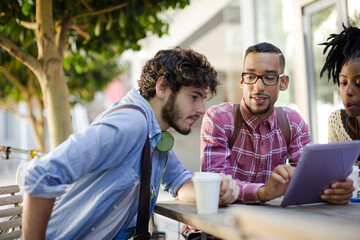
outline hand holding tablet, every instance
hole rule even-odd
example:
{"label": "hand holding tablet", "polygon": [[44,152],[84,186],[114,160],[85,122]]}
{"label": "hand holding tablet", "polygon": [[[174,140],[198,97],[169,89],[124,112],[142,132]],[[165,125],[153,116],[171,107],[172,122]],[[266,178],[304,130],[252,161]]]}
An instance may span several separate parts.
{"label": "hand holding tablet", "polygon": [[323,190],[329,187],[334,182],[345,181],[347,177],[350,173],[353,166],[360,153],[360,141],[351,141],[349,142],[341,142],[325,144],[309,144],[305,146],[304,150],[294,174],[285,193],[281,206],[286,207],[284,206],[307,204],[321,202],[323,201],[320,196]]}

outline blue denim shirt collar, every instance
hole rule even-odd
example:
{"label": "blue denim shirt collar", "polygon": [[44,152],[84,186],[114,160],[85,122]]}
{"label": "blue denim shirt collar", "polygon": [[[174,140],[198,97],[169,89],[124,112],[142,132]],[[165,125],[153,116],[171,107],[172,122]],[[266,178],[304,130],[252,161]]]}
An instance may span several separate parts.
{"label": "blue denim shirt collar", "polygon": [[133,88],[128,93],[122,100],[117,102],[113,104],[114,107],[120,104],[131,103],[129,104],[133,103],[141,107],[144,111],[145,112],[148,124],[151,152],[154,150],[161,137],[161,129],[158,123],[152,108],[151,107],[149,103],[145,98],[141,96],[137,90]]}

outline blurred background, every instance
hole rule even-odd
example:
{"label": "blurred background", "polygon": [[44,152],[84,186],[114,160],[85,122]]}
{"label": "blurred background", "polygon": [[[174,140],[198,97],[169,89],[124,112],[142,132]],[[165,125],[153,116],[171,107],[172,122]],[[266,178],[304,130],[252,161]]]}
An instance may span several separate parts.
{"label": "blurred background", "polygon": [[[206,103],[206,107],[226,101],[236,103],[242,99],[240,84],[244,53],[248,46],[264,41],[272,43],[283,51],[286,61],[285,74],[290,76],[289,89],[281,93],[277,105],[290,107],[298,111],[310,126],[312,138],[315,143],[327,143],[327,119],[331,112],[342,106],[337,86],[327,80],[327,75],[320,79],[319,74],[324,61],[323,47],[318,44],[324,42],[331,33],[339,33],[342,29],[342,24],[360,27],[360,0],[195,0],[191,0],[179,7],[167,9],[156,14],[157,18],[169,24],[164,34],[154,34],[142,37],[131,47],[125,47],[118,56],[114,57],[114,62],[103,65],[99,62],[94,64],[104,70],[102,77],[108,72],[106,85],[96,88],[97,74],[87,75],[86,68],[77,66],[73,67],[75,73],[81,73],[80,78],[93,81],[95,90],[87,87],[75,87],[70,80],[68,86],[74,91],[70,92],[72,132],[80,132],[87,128],[97,115],[123,96],[132,88],[136,88],[143,64],[159,50],[178,46],[191,48],[205,55],[218,72],[218,77],[221,83],[217,95]],[[28,118],[30,114],[27,101],[17,96],[12,98],[14,92],[6,91],[10,83],[6,75],[5,60],[8,56],[1,50],[0,55],[0,125],[0,145],[26,150],[39,149],[32,125]],[[194,172],[200,169],[200,119],[194,126],[190,135],[184,136],[172,131],[175,138],[175,150],[185,167]],[[27,152],[11,152],[12,161],[6,160],[4,149],[0,154],[0,181],[2,186],[15,182],[17,168],[26,168],[26,162],[31,159]],[[46,152],[51,150],[48,125],[44,120],[44,144],[42,151]],[[63,63],[65,70],[70,72],[73,62],[80,62],[84,53],[73,59],[66,58]],[[22,1],[22,13],[34,7],[33,1]],[[46,113],[42,107],[35,108],[34,113],[46,119]],[[95,36],[99,34],[98,23],[104,20],[99,17],[97,22],[93,22]],[[0,22],[6,18],[6,12],[0,3]],[[119,16],[119,26],[126,25],[126,17]],[[76,38],[69,38],[70,51],[75,45]],[[179,224],[170,226],[171,231],[178,232]],[[78,28],[77,32],[86,39],[87,35]],[[109,71],[113,67],[122,69],[116,72]],[[0,28],[0,33],[4,33],[5,25]],[[113,18],[109,15],[107,21]],[[106,29],[112,27],[106,24]],[[15,37],[21,39],[21,35]],[[160,221],[160,227],[164,222]]]}
{"label": "blurred background", "polygon": [[[342,24],[360,26],[360,0],[320,0],[316,1],[306,0],[221,0],[193,0],[182,9],[178,8],[161,12],[158,17],[169,23],[168,33],[160,37],[152,35],[142,39],[138,42],[141,47],[140,51],[128,50],[124,51],[116,60],[123,68],[122,72],[112,79],[108,85],[103,90],[95,92],[92,101],[74,104],[71,111],[74,132],[82,131],[90,124],[97,115],[115,101],[123,97],[129,89],[136,87],[144,62],[151,57],[159,50],[176,46],[189,47],[207,56],[212,65],[216,68],[221,85],[216,96],[207,103],[206,107],[226,101],[235,103],[240,101],[242,94],[239,84],[242,69],[244,53],[247,47],[253,44],[265,41],[275,44],[284,52],[286,60],[286,67],[285,74],[290,75],[290,84],[288,90],[281,93],[277,105],[288,106],[298,110],[310,126],[313,142],[327,143],[327,118],[332,111],[342,106],[337,87],[329,81],[326,76],[319,78],[320,69],[324,63],[323,48],[319,43],[324,42],[330,33],[339,32],[342,28]],[[0,111],[0,144],[25,149],[37,149],[29,122],[3,107]],[[192,133],[188,136],[182,136],[174,132],[175,138],[175,150],[188,169],[195,171],[199,169],[200,149],[200,133],[201,119],[193,128]],[[17,112],[23,115],[28,114],[25,101],[20,101],[16,106]],[[50,149],[46,132],[46,151]]]}

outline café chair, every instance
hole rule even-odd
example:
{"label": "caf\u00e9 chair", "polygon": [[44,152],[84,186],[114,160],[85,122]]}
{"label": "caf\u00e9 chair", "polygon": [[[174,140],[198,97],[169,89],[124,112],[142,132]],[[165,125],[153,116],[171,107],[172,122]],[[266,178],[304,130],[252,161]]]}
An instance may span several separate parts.
{"label": "caf\u00e9 chair", "polygon": [[21,231],[22,211],[23,207],[20,205],[23,201],[22,197],[19,193],[20,189],[18,185],[11,185],[7,186],[0,186],[0,240],[17,239],[21,237]]}

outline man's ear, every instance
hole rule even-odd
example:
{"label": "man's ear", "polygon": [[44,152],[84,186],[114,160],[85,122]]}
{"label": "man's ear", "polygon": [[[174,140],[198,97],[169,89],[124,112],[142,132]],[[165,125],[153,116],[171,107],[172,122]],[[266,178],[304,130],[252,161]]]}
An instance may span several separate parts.
{"label": "man's ear", "polygon": [[170,89],[166,78],[164,77],[166,76],[161,76],[157,79],[156,86],[156,96],[161,99],[165,99],[169,91],[168,90]]}
{"label": "man's ear", "polygon": [[281,76],[280,85],[280,91],[284,91],[288,88],[289,80],[289,76],[285,75],[282,77]]}
{"label": "man's ear", "polygon": [[242,76],[239,84],[241,89],[242,87],[243,89],[243,83],[244,85],[243,78]]}

